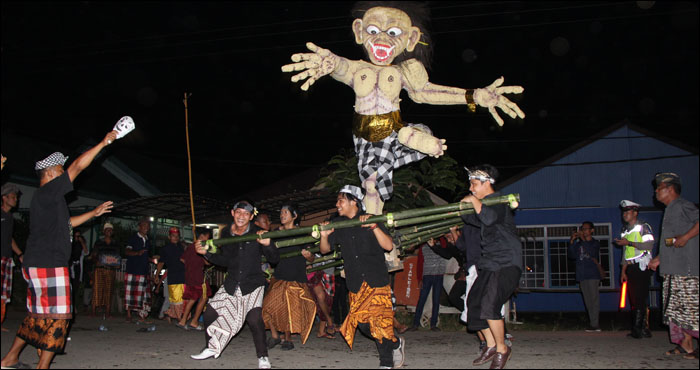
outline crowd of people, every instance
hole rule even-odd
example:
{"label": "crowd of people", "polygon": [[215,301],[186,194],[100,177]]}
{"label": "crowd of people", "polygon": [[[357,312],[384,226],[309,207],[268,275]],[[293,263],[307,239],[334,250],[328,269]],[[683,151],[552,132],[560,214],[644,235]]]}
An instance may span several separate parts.
{"label": "crowd of people", "polygon": [[[362,189],[348,184],[339,191],[336,202],[337,216],[323,223],[357,219],[364,223],[359,226],[321,231],[318,248],[304,244],[285,248],[282,254],[264,234],[270,231],[270,215],[259,214],[250,201],[239,201],[231,210],[232,221],[222,231],[222,239],[258,233],[256,240],[227,242],[213,249],[206,241],[212,237],[209,229],[197,228],[193,243],[183,243],[178,227],[168,229],[168,241],[155,256],[150,236],[150,220],[140,219],[136,230],[125,243],[124,308],[128,322],[135,311],[138,323],[151,323],[153,295],[161,285],[167,299],[160,311],[162,317],[183,330],[204,331],[204,349],[190,357],[197,360],[218,358],[246,322],[251,330],[259,368],[271,368],[268,351],[279,346],[280,351],[295,349],[293,335],[298,335],[304,345],[318,319],[318,338],[335,339],[338,332],[352,349],[357,330],[375,341],[381,368],[399,368],[405,363],[406,339],[398,334],[420,327],[424,305],[431,290],[433,295],[430,329],[436,331],[446,260],[455,257],[460,265],[448,300],[462,311],[461,319],[480,340],[479,356],[471,362],[475,367],[491,361],[491,368],[504,368],[512,354],[512,344],[507,338],[504,320],[504,305],[518,287],[522,269],[522,249],[511,210],[504,204],[486,206],[481,201],[500,194],[493,188],[499,173],[493,166],[484,165],[468,169],[470,194],[461,201],[472,203],[475,213],[462,216],[465,225],[451,228],[445,236],[417,246],[422,264],[422,288],[411,327],[398,323],[385,253],[394,249],[392,235],[383,223],[367,223]],[[103,236],[89,249],[77,226],[111,211],[113,202],[106,202],[83,214],[70,217],[64,195],[73,189],[73,181],[105,146],[114,141],[115,132],[109,132],[99,144],[82,154],[64,172],[66,157],[57,152],[35,164],[41,183],[30,204],[30,233],[23,253],[12,237],[11,211],[17,204],[19,189],[10,183],[2,187],[2,314],[11,297],[13,253],[18,256],[28,287],[26,315],[7,354],[2,358],[2,367],[20,367],[19,354],[27,343],[38,349],[40,368],[48,368],[55,354],[63,351],[78,304],[81,256],[92,262],[90,311],[94,316],[102,308],[106,317],[111,315],[116,272],[123,262],[119,242],[113,237],[114,227],[109,221],[102,225]],[[680,196],[680,177],[671,173],[661,173],[655,179],[657,199],[667,206],[663,221],[659,254],[653,257],[654,235],[649,225],[638,218],[640,204],[624,199],[620,204],[624,226],[616,245],[622,247],[621,282],[628,283],[632,312],[631,339],[650,337],[647,299],[651,272],[659,269],[663,277],[663,319],[676,346],[665,354],[698,358],[691,339],[698,337],[698,209]],[[587,220],[572,234],[567,255],[576,261],[576,273],[590,321],[587,331],[600,331],[598,289],[605,272],[600,263],[600,243],[594,238],[595,224]],[[308,271],[318,258],[335,251],[340,245],[344,262],[340,276],[335,276],[334,268]],[[279,231],[298,228],[302,215],[294,204],[281,206]],[[210,264],[227,268],[224,282],[215,292],[204,271]]]}

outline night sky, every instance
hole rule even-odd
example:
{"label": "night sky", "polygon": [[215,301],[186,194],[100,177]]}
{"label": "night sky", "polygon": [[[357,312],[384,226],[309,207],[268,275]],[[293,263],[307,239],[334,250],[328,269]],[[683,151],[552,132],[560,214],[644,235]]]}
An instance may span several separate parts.
{"label": "night sky", "polygon": [[[351,2],[46,2],[2,2],[2,131],[60,144],[69,151],[89,139],[100,140],[121,116],[131,115],[138,129],[119,142],[120,150],[131,150],[186,167],[184,92],[192,93],[188,106],[194,171],[204,173],[233,195],[324,164],[342,148],[352,148],[351,126],[354,98],[352,89],[326,76],[304,93],[280,68],[293,53],[304,52],[307,40],[347,58],[360,59],[364,56],[351,34]],[[506,85],[524,85],[525,93],[511,97],[528,116],[516,121],[502,114],[506,125],[499,127],[484,108],[470,114],[465,106],[427,106],[414,103],[402,92],[402,116],[406,122],[426,123],[438,137],[447,139],[448,154],[464,165],[488,162],[500,168],[505,177],[518,173],[565,148],[627,118],[632,123],[698,148],[698,2],[503,2],[431,2],[434,57],[430,72],[431,83],[466,88],[485,87],[502,75]]]}

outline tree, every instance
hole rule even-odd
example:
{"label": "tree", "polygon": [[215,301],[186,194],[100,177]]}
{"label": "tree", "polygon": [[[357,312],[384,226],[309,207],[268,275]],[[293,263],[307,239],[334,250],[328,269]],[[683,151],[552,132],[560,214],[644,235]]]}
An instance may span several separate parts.
{"label": "tree", "polygon": [[[430,206],[433,204],[426,190],[430,191],[450,201],[455,201],[466,192],[466,176],[455,160],[448,155],[444,155],[439,158],[427,158],[400,168],[393,173],[394,190],[391,199],[384,204],[384,211],[392,211]],[[339,154],[332,157],[320,173],[320,178],[316,183],[316,187],[323,187],[332,192],[337,192],[345,185],[352,185],[361,186],[357,165],[357,159],[353,150],[342,149]]]}

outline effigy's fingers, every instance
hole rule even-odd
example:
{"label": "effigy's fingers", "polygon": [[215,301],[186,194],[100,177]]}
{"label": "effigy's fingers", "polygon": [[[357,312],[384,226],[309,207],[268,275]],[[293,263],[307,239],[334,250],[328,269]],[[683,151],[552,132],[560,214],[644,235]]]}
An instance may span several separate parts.
{"label": "effigy's fingers", "polygon": [[504,81],[504,77],[502,75],[501,77],[497,79],[491,84],[487,87],[485,88],[489,90],[489,91],[493,91],[501,85]]}
{"label": "effigy's fingers", "polygon": [[488,108],[489,113],[490,113],[499,126],[503,126],[504,125],[504,121],[502,119],[498,114],[494,106],[492,106]]}
{"label": "effigy's fingers", "polygon": [[318,78],[311,76],[301,87],[302,90],[307,91],[310,86],[314,84],[317,79]]}
{"label": "effigy's fingers", "polygon": [[522,93],[525,89],[521,86],[503,86],[495,89],[495,92],[500,95],[505,94],[518,93]]}
{"label": "effigy's fingers", "polygon": [[291,79],[292,82],[299,82],[297,81],[303,80],[309,77],[312,77],[317,75],[317,69],[313,68],[315,69],[308,69],[298,74],[294,75]]}

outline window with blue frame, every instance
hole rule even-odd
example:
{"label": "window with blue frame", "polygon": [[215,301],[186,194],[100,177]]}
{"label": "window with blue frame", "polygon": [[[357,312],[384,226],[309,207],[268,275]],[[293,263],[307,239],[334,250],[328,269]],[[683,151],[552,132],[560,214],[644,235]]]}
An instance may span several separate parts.
{"label": "window with blue frame", "polygon": [[[565,224],[561,225],[537,225],[519,226],[518,230],[523,250],[523,263],[524,269],[521,279],[520,287],[531,290],[546,289],[569,289],[578,287],[575,277],[575,261],[568,258],[567,249],[571,234],[581,225]],[[593,237],[600,242],[600,261],[603,268],[607,273],[605,279],[601,283],[601,287],[613,287],[610,278],[610,272],[612,254],[611,247],[611,223],[597,223],[595,229]]]}

